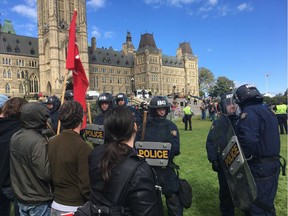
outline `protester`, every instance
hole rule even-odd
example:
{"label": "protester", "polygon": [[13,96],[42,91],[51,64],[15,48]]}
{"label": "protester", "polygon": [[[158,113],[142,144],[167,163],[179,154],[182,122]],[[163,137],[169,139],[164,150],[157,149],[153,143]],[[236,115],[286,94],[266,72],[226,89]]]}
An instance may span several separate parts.
{"label": "protester", "polygon": [[12,187],[18,201],[19,210],[21,216],[33,215],[46,216],[50,216],[51,204],[53,197],[50,184],[51,176],[50,164],[48,160],[47,147],[48,141],[41,133],[46,126],[47,120],[49,116],[49,110],[41,104],[36,102],[31,102],[22,106],[21,115],[20,119],[21,119],[22,128],[12,136],[10,144],[10,174]]}
{"label": "protester", "polygon": [[287,135],[287,105],[282,102],[284,101],[280,101],[278,105],[277,105],[273,108],[275,111],[276,116],[277,118],[280,131],[280,134],[284,134],[284,128]]}
{"label": "protester", "polygon": [[24,99],[19,97],[15,97],[10,99],[3,105],[2,111],[2,117],[0,117],[0,174],[1,172],[0,179],[0,216],[10,216],[10,206],[12,202],[14,205],[14,215],[19,215],[19,211],[18,204],[11,186],[10,175],[10,141],[13,134],[21,128],[20,116],[21,112],[21,107],[28,102]]}
{"label": "protester", "polygon": [[[168,100],[161,96],[157,96],[152,98],[149,105],[149,113],[146,125],[142,124],[137,135],[137,141],[154,142],[162,142],[160,143],[168,142],[172,145],[169,157],[168,165],[164,167],[158,166],[153,166],[158,178],[159,184],[162,188],[162,192],[166,199],[166,204],[168,212],[168,215],[180,216],[183,215],[183,207],[179,195],[179,181],[178,177],[175,172],[174,157],[180,154],[180,147],[179,132],[177,126],[171,121],[165,118],[170,111],[170,106]],[[143,129],[145,132],[143,138],[142,134]]]}
{"label": "protester", "polygon": [[280,148],[280,138],[277,119],[275,115],[268,106],[262,104],[263,100],[263,97],[255,86],[247,84],[245,84],[236,89],[234,96],[236,103],[240,106],[241,111],[237,133],[237,136],[250,168],[257,186],[257,198],[253,203],[250,208],[245,214],[247,215],[257,215],[274,216],[276,215],[274,201],[277,191],[280,168],[280,162],[279,158]]}
{"label": "protester", "polygon": [[88,157],[92,150],[92,148],[81,138],[80,134],[83,118],[83,109],[80,103],[76,101],[70,100],[62,104],[59,109],[59,119],[64,130],[58,135],[54,137],[49,141],[48,150],[48,157],[50,162],[52,177],[52,183],[54,190],[54,199],[52,204],[51,215],[54,216],[60,216],[64,213],[75,212],[79,206],[81,206],[89,199],[90,191],[88,164]]}
{"label": "protester", "polygon": [[49,110],[50,111],[49,116],[49,117],[51,121],[51,125],[53,130],[55,134],[57,133],[58,123],[58,118],[59,114],[58,111],[61,104],[61,102],[59,98],[57,96],[53,95],[53,96],[47,98],[47,99],[44,103]]}
{"label": "protester", "polygon": [[201,120],[205,120],[206,118],[206,112],[207,106],[205,101],[204,99],[201,103],[200,107],[201,113]]}
{"label": "protester", "polygon": [[[98,147],[93,150],[89,158],[89,170],[91,186],[91,202],[96,206],[106,206],[112,203],[122,207],[117,209],[124,210],[123,215],[144,216],[161,216],[162,209],[160,193],[158,194],[155,187],[156,183],[154,174],[149,165],[145,162],[143,158],[139,158],[133,147],[137,130],[137,126],[133,119],[133,116],[130,110],[122,106],[118,106],[106,112],[104,124],[106,135],[105,144]],[[124,183],[118,180],[123,178],[127,178],[128,183],[124,190],[117,188]],[[132,166],[136,167],[131,174],[124,172]],[[117,191],[122,191],[120,198]],[[127,160],[130,164],[127,168]],[[135,166],[135,163],[140,165]],[[129,178],[126,176],[132,176]]]}
{"label": "protester", "polygon": [[[217,172],[219,184],[219,196],[220,202],[219,206],[222,216],[234,216],[234,210],[235,206],[234,205],[223,169],[222,169],[220,160],[221,160],[220,156],[218,152],[218,148],[217,144],[213,142],[212,136],[213,132],[213,128],[214,128],[220,124],[217,118],[213,123],[209,132],[206,142],[206,147],[208,159],[212,166],[213,171]],[[220,107],[220,111],[221,115],[226,115],[229,119],[234,129],[234,130],[238,130],[236,124],[239,118],[236,114],[237,106],[234,101],[232,93],[227,93],[221,96]],[[225,133],[225,137],[221,138],[221,142],[226,142],[227,138]],[[227,133],[229,132],[224,131]]]}
{"label": "protester", "polygon": [[189,130],[192,131],[192,120],[191,122],[193,112],[191,108],[187,102],[185,105],[185,106],[184,110],[183,108],[184,116],[185,130],[187,130],[188,126],[189,123]]}

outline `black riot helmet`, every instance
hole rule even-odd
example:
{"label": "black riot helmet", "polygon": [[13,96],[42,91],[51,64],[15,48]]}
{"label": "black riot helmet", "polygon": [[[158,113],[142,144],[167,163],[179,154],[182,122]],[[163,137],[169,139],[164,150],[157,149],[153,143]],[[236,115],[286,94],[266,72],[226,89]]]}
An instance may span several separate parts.
{"label": "black riot helmet", "polygon": [[231,92],[227,93],[226,93],[221,96],[221,100],[219,104],[219,106],[221,113],[228,115],[234,115],[236,114],[236,110],[238,106],[235,102],[234,98],[233,97],[233,93]]}
{"label": "black riot helmet", "polygon": [[152,98],[148,107],[150,115],[153,117],[157,117],[158,116],[156,110],[156,109],[161,108],[165,108],[166,110],[166,117],[170,111],[170,105],[167,99],[162,96],[155,96],[157,97]]}
{"label": "black riot helmet", "polygon": [[66,90],[65,95],[64,97],[65,101],[74,100],[74,95],[73,90]]}
{"label": "black riot helmet", "polygon": [[236,103],[241,107],[248,103],[252,102],[257,103],[262,103],[263,101],[263,97],[257,88],[253,85],[249,84],[245,84],[237,88],[234,92],[234,98]]}
{"label": "black riot helmet", "polygon": [[108,93],[104,93],[100,94],[97,100],[97,103],[100,108],[101,108],[101,104],[104,102],[108,103],[109,105],[108,109],[105,111],[107,111],[113,108],[114,106],[114,98],[112,94]]}
{"label": "black riot helmet", "polygon": [[57,110],[60,106],[61,105],[61,101],[60,100],[57,96],[53,95],[53,96],[48,97],[44,103],[44,104],[48,105],[46,104],[53,104],[53,108],[50,109],[49,107],[50,111],[52,111]]}
{"label": "black riot helmet", "polygon": [[125,103],[126,106],[128,102],[127,100],[127,96],[123,93],[118,93],[115,97],[116,103],[118,106],[118,102],[123,100]]}

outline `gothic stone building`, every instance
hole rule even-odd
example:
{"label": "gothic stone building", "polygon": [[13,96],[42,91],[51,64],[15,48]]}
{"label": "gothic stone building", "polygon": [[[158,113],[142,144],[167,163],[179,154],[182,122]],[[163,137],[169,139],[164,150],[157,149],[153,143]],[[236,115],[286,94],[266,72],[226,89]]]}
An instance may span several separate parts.
{"label": "gothic stone building", "polygon": [[121,51],[117,51],[112,48],[97,47],[96,38],[91,38],[91,45],[88,46],[87,26],[86,17],[86,0],[80,0],[69,1],[61,0],[57,1],[51,0],[38,0],[38,38],[35,38],[17,35],[10,21],[4,19],[4,25],[0,27],[0,93],[4,93],[8,95],[15,96],[33,95],[40,92],[49,95],[60,95],[63,88],[64,73],[68,73],[68,81],[67,88],[73,88],[73,82],[72,77],[65,67],[67,53],[69,25],[75,8],[78,10],[77,23],[77,42],[79,49],[80,57],[90,83],[89,89],[101,92],[109,92],[113,94],[120,92],[128,94],[137,89],[148,89],[155,95],[166,95],[174,92],[186,94],[199,95],[198,80],[198,59],[193,53],[189,42],[180,43],[175,56],[170,56],[162,54],[162,50],[157,47],[153,35],[148,33],[141,35],[140,41],[137,49],[135,49],[130,32],[127,32],[126,41],[123,43]]}

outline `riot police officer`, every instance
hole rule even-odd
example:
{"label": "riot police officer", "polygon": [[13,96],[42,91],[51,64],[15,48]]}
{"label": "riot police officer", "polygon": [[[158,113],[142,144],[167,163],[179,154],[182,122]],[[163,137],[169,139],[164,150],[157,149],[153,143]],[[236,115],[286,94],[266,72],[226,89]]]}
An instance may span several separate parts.
{"label": "riot police officer", "polygon": [[[145,141],[158,142],[168,142],[172,144],[168,165],[165,167],[152,166],[158,178],[158,183],[162,188],[162,193],[165,195],[167,208],[169,216],[179,216],[183,215],[183,206],[182,206],[178,191],[179,191],[179,181],[178,177],[174,171],[175,165],[173,161],[174,157],[180,154],[180,150],[179,133],[177,126],[171,121],[165,118],[170,111],[170,106],[168,102],[163,96],[158,96],[151,99],[148,109],[149,109],[148,114],[149,113],[146,125],[144,124],[141,125],[137,135],[137,140]],[[146,132],[142,135],[143,130]]]}
{"label": "riot police officer", "polygon": [[137,126],[139,126],[141,122],[141,120],[140,113],[132,106],[128,106],[127,103],[128,105],[128,100],[127,96],[123,93],[118,93],[115,97],[117,107],[118,106],[124,106],[128,107],[128,108],[132,113],[132,114],[134,117],[134,121],[136,122]]}
{"label": "riot police officer", "polygon": [[115,103],[113,95],[109,93],[103,93],[101,94],[100,94],[97,100],[97,104],[101,110],[99,114],[94,118],[93,123],[99,125],[104,125],[104,114],[108,111],[114,107],[114,103]]}
{"label": "riot police officer", "polygon": [[[219,161],[219,157],[217,148],[217,144],[213,142],[212,136],[212,132],[210,131],[207,137],[206,143],[206,147],[208,159],[212,166],[213,171],[217,172],[218,176],[219,186],[219,193],[220,205],[219,205],[222,216],[234,216],[234,206],[224,172]],[[227,116],[233,126],[234,130],[237,130],[236,125],[238,119],[238,115],[236,115],[237,105],[234,101],[232,93],[227,93],[221,96],[221,100],[219,105],[221,114]],[[214,128],[220,122],[216,119],[213,123],[211,128]],[[227,139],[223,137],[224,143]]]}
{"label": "riot police officer", "polygon": [[249,210],[247,210],[246,215],[271,216],[275,216],[274,200],[277,192],[278,180],[280,169],[280,162],[279,158],[280,148],[280,140],[277,119],[275,115],[268,106],[262,105],[263,97],[255,86],[249,84],[245,84],[236,89],[234,96],[236,103],[241,107],[241,112],[237,132],[237,136],[250,168],[257,186],[257,199],[254,201]]}
{"label": "riot police officer", "polygon": [[56,135],[58,124],[58,118],[59,114],[58,111],[60,107],[61,103],[60,99],[56,96],[55,95],[48,97],[46,101],[44,103],[49,110],[49,117],[51,120],[51,125],[54,132]]}
{"label": "riot police officer", "polygon": [[74,100],[74,95],[73,90],[66,90],[65,93],[64,97],[65,101],[72,100]]}

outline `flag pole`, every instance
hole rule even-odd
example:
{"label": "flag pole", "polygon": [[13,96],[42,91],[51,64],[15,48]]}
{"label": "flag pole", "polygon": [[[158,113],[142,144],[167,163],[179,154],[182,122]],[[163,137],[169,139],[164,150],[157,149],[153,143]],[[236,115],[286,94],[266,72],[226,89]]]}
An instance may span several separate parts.
{"label": "flag pole", "polygon": [[91,105],[90,102],[87,102],[87,108],[88,116],[89,124],[92,124],[91,109]]}
{"label": "flag pole", "polygon": [[[66,71],[64,75],[64,78],[62,90],[61,101],[61,106],[64,102],[65,94],[66,89],[67,79],[69,71]],[[60,132],[61,123],[60,120],[58,120],[57,132],[57,136]]]}

